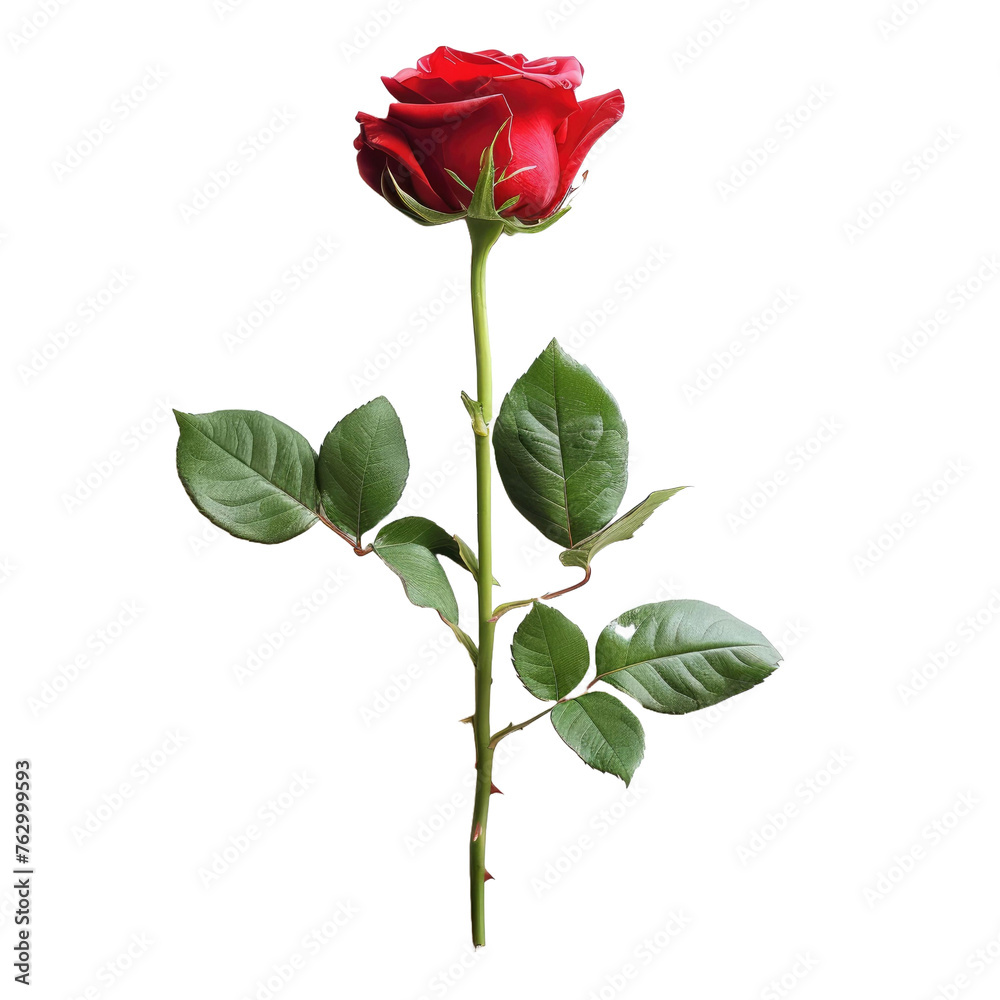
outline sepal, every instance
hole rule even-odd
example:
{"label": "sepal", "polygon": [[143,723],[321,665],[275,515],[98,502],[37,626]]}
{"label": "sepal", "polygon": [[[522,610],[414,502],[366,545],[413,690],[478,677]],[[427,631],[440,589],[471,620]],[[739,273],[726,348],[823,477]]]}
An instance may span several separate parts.
{"label": "sepal", "polygon": [[454,171],[445,169],[452,180],[471,196],[468,206],[461,211],[450,213],[430,208],[405,191],[387,166],[382,175],[382,193],[386,200],[401,212],[422,225],[434,226],[465,219],[502,223],[504,233],[511,235],[522,233],[537,233],[547,229],[571,210],[568,202],[575,189],[571,189],[555,212],[547,218],[533,222],[526,222],[506,214],[518,203],[519,196],[515,195],[505,200],[498,208],[495,201],[496,186],[509,180],[519,173],[535,169],[535,165],[528,165],[508,174],[506,168],[497,174],[494,158],[494,148],[504,129],[509,129],[512,119],[507,119],[498,131],[490,145],[483,150],[480,160],[481,169],[475,188],[471,189]]}

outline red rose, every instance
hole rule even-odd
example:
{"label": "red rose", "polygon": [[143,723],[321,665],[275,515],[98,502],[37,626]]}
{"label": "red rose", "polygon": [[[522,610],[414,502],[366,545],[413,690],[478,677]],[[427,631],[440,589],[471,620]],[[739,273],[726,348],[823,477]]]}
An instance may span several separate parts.
{"label": "red rose", "polygon": [[559,210],[584,158],[596,141],[623,115],[624,103],[620,90],[578,102],[574,92],[582,80],[583,68],[573,56],[526,61],[523,55],[508,56],[494,49],[470,54],[442,46],[419,61],[416,69],[407,69],[383,81],[395,100],[384,119],[359,112],[360,134],[355,141],[362,178],[397,209],[414,216],[397,191],[397,187],[431,211],[462,218],[479,177],[481,154],[497,139],[493,154],[498,177],[494,195],[497,209],[516,196],[516,202],[502,213],[527,223],[544,220]]}

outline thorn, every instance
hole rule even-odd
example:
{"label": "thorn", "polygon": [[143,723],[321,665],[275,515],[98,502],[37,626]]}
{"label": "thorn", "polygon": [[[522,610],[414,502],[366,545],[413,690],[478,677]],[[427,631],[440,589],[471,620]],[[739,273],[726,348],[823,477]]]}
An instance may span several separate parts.
{"label": "thorn", "polygon": [[480,836],[482,831],[481,824],[477,822],[474,830],[472,838],[473,842],[477,841]]}
{"label": "thorn", "polygon": [[495,878],[486,870],[484,870],[484,883],[490,880],[492,880]]}
{"label": "thorn", "polygon": [[460,723],[465,724],[471,724],[474,720],[474,716],[470,714],[470,716],[459,720]]}
{"label": "thorn", "polygon": [[492,782],[491,784],[490,794],[503,794],[501,790]]}

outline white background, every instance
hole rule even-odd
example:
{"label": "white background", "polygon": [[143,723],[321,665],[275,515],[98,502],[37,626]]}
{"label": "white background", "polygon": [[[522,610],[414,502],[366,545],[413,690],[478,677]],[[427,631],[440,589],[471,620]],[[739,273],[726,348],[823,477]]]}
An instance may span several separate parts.
{"label": "white background", "polygon": [[[650,3],[425,0],[301,2],[64,3],[47,22],[42,3],[11,0],[3,9],[2,285],[4,449],[2,559],[4,869],[11,862],[13,761],[28,756],[34,768],[34,980],[40,997],[493,997],[778,998],[996,996],[1000,972],[973,953],[1000,954],[996,707],[1000,596],[996,558],[997,166],[997,6],[985,0],[908,0],[894,18],[891,0]],[[253,546],[214,532],[188,501],[173,471],[176,430],[167,409],[260,408],[318,442],[348,409],[385,392],[407,430],[412,467],[406,507],[473,538],[473,462],[459,390],[474,388],[463,226],[422,229],[388,208],[356,176],[355,111],[383,114],[389,99],[378,80],[440,45],[578,56],[587,69],[581,96],[623,89],[626,117],[589,159],[590,177],[568,218],[540,237],[503,239],[488,274],[498,398],[554,334],[608,384],[631,423],[630,506],[654,488],[691,483],[631,541],[600,554],[591,585],[559,605],[592,639],[620,611],[669,596],[707,599],[761,628],[788,656],[772,680],[719,710],[678,718],[642,712],[648,751],[627,798],[619,781],[585,768],[542,722],[504,743],[490,825],[487,950],[469,954],[466,875],[471,759],[472,669],[434,614],[407,605],[395,577],[318,528],[283,546]],[[575,578],[501,497],[495,519],[503,600],[565,585]],[[507,663],[513,613],[499,627],[494,725],[537,711]],[[235,349],[224,340],[296,266],[313,274]],[[198,874],[253,824],[262,835],[213,883]],[[196,215],[181,212],[233,158],[241,171]],[[251,161],[241,150],[279,111],[292,120]],[[12,939],[11,889],[0,889],[5,983]],[[305,773],[309,787],[269,826],[269,807]],[[69,170],[69,154],[104,117],[113,127]],[[236,672],[260,649],[267,661],[241,684]],[[467,577],[454,573],[464,612],[475,606]],[[312,268],[318,239],[336,242],[334,256]],[[779,317],[765,311],[782,293],[794,303]],[[85,303],[113,283],[97,316]],[[124,117],[119,95],[140,94]]]}

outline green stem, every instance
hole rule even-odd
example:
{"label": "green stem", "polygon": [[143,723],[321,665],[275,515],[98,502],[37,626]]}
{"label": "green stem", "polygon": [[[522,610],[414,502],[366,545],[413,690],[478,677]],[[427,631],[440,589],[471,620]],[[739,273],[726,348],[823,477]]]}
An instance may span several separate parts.
{"label": "green stem", "polygon": [[[491,740],[491,748],[494,750],[500,741],[514,732],[522,730],[531,724],[546,716],[553,711],[555,705],[552,705],[534,716],[518,724],[512,723],[494,735]],[[566,700],[564,698],[559,700],[558,704]]]}
{"label": "green stem", "polygon": [[477,777],[470,846],[470,880],[472,935],[475,947],[485,945],[485,861],[487,822],[492,782],[493,750],[491,746],[490,703],[494,633],[492,590],[491,483],[492,470],[489,437],[489,424],[492,418],[492,374],[485,297],[485,270],[488,253],[503,231],[503,223],[481,220],[467,219],[472,244],[471,293],[477,372],[477,394],[485,429],[477,431],[475,440],[479,574],[478,579],[478,612],[479,624],[473,724],[475,736]]}

